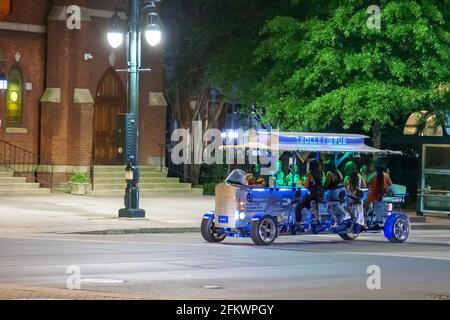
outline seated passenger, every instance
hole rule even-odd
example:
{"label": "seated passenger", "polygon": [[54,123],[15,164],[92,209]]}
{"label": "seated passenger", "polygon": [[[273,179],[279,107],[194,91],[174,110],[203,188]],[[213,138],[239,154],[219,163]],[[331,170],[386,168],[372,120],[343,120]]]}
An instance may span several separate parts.
{"label": "seated passenger", "polygon": [[249,174],[248,172],[245,178],[245,184],[249,186],[258,187],[265,187],[266,184],[264,179],[261,175],[260,173],[260,169],[258,164],[255,164]]}
{"label": "seated passenger", "polygon": [[362,177],[362,178],[366,183],[367,184],[368,179],[370,172],[369,174],[369,170],[367,166],[366,165],[362,165],[362,167],[360,169],[360,174]]}
{"label": "seated passenger", "polygon": [[282,164],[281,160],[278,160],[276,164],[276,168],[277,170],[275,174],[275,186],[277,187],[281,187],[285,186],[285,173],[284,173]]}

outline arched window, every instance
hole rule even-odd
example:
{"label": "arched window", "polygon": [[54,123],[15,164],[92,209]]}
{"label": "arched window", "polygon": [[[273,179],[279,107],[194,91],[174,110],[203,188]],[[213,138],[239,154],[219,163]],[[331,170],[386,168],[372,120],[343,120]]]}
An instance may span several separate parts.
{"label": "arched window", "polygon": [[19,67],[16,65],[11,68],[8,78],[7,108],[6,113],[7,113],[6,117],[8,127],[14,127],[21,126],[23,122],[23,78],[22,73]]}

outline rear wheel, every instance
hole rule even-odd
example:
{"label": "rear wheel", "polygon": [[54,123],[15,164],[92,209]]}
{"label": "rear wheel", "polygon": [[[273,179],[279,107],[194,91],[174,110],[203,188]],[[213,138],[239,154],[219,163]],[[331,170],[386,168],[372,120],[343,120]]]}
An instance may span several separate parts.
{"label": "rear wheel", "polygon": [[260,245],[269,245],[273,243],[278,234],[278,229],[277,224],[274,218],[270,215],[266,215],[261,218],[257,221],[252,221],[251,226],[250,234],[252,239],[255,244]]}
{"label": "rear wheel", "polygon": [[410,231],[410,223],[408,218],[404,216],[399,216],[395,221],[392,227],[391,237],[387,239],[391,242],[396,243],[402,243],[406,241],[408,239]]}
{"label": "rear wheel", "polygon": [[223,241],[226,237],[226,234],[222,233],[218,233],[215,228],[213,218],[209,218],[211,219],[203,219],[201,225],[201,233],[203,238],[208,242],[215,243]]}

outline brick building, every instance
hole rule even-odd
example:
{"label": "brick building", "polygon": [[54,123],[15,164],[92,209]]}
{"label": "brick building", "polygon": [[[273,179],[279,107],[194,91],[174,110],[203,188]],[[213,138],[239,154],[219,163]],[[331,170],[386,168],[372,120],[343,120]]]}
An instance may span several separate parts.
{"label": "brick building", "polygon": [[[9,81],[8,91],[0,91],[0,141],[22,148],[38,156],[41,163],[54,164],[54,172],[58,173],[61,182],[76,170],[87,170],[92,164],[111,165],[123,163],[122,151],[124,146],[123,125],[123,114],[127,112],[127,73],[119,70],[127,68],[125,44],[114,50],[109,46],[106,35],[114,12],[123,1],[87,0],[0,0],[0,73],[5,73]],[[140,79],[140,160],[140,164],[159,164],[165,141],[166,105],[163,93],[163,63],[162,44],[154,48],[142,40],[142,68],[151,68],[152,72],[142,72]],[[81,28],[72,30],[67,27],[67,8],[70,4],[81,7]],[[126,26],[126,12],[119,12],[123,25]]]}

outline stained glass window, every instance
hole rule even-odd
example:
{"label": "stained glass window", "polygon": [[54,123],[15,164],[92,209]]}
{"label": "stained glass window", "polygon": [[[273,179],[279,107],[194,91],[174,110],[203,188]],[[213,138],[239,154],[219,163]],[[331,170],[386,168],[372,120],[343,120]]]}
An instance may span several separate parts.
{"label": "stained glass window", "polygon": [[6,114],[7,122],[7,126],[12,127],[21,126],[23,118],[23,77],[20,69],[17,65],[12,67],[8,77],[8,81],[7,106],[7,116]]}

